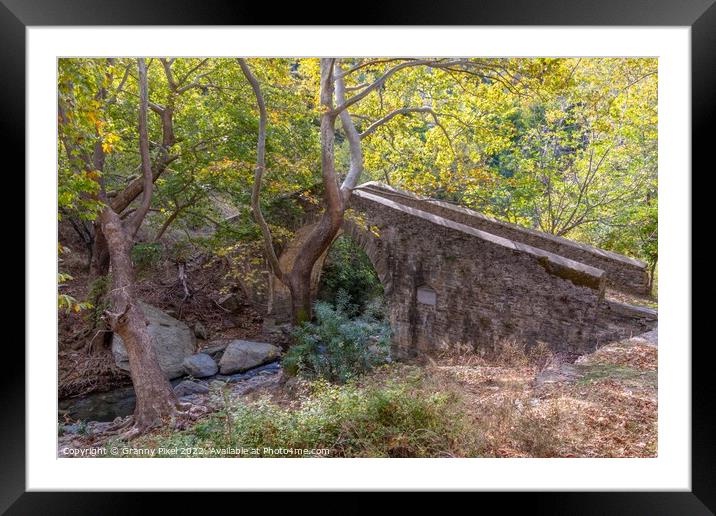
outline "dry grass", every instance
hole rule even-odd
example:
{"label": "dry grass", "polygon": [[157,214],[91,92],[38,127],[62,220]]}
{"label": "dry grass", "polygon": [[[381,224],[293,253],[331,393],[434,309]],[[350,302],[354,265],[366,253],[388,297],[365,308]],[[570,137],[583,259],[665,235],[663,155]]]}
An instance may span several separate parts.
{"label": "dry grass", "polygon": [[[412,399],[428,399],[438,395],[450,400],[451,421],[444,428],[451,434],[439,456],[470,457],[655,457],[657,452],[656,349],[637,338],[607,346],[571,364],[569,355],[565,363],[579,374],[552,382],[540,382],[542,371],[563,368],[564,357],[552,356],[543,345],[528,350],[511,341],[498,344],[491,352],[480,355],[468,352],[445,354],[420,364],[398,364],[382,367],[359,379],[356,384],[359,389],[380,389],[385,386],[406,385]],[[311,397],[311,382],[293,378],[269,391],[258,390],[246,396],[245,402],[250,404],[265,400],[282,411],[299,411]],[[389,442],[373,444],[379,448],[363,450],[363,456],[396,456],[396,436]]]}
{"label": "dry grass", "polygon": [[655,294],[649,295],[643,295],[631,294],[609,289],[607,289],[605,293],[605,297],[610,300],[632,305],[643,306],[656,309],[658,308],[658,298]]}
{"label": "dry grass", "polygon": [[542,384],[536,380],[546,365],[554,366],[555,360],[545,362],[545,354],[526,351],[508,342],[495,354],[488,358],[465,354],[441,357],[425,369],[440,389],[457,393],[473,424],[472,429],[480,437],[478,455],[498,457],[652,457],[657,455],[657,397],[656,380],[657,358],[656,348],[636,339],[605,346],[594,354],[584,357],[575,364],[580,377]]}

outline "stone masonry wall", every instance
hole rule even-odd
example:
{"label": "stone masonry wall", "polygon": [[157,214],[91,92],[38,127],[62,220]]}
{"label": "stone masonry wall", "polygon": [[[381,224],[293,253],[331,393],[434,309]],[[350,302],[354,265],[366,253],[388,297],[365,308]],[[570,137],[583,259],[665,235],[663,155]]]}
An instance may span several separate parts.
{"label": "stone masonry wall", "polygon": [[614,341],[642,334],[655,328],[658,322],[658,314],[656,310],[644,307],[635,306],[605,299],[600,303],[598,319],[599,319],[598,332],[596,338],[595,347]]}
{"label": "stone masonry wall", "polygon": [[647,293],[648,287],[647,267],[644,262],[553,235],[497,220],[472,210],[444,202],[426,198],[376,182],[370,182],[359,186],[359,190],[370,192],[385,198],[392,199],[401,204],[434,214],[444,218],[518,242],[521,242],[606,271],[606,281],[609,286],[622,291],[643,294]]}
{"label": "stone masonry wall", "polygon": [[604,292],[604,272],[593,267],[395,202],[375,195],[364,189],[356,189],[351,199],[351,208],[361,213],[365,219],[360,222],[348,221],[344,227],[365,249],[384,285],[397,355],[462,347],[477,348],[494,345],[499,339],[514,338],[532,345],[541,340],[554,349],[581,353],[592,350],[598,331],[597,323]]}

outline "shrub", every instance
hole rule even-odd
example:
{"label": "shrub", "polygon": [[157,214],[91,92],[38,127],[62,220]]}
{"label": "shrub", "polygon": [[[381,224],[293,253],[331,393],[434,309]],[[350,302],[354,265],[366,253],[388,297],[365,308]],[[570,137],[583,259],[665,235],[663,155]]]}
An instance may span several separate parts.
{"label": "shrub", "polygon": [[378,364],[386,362],[389,358],[390,329],[387,323],[378,320],[373,312],[367,313],[353,319],[349,317],[356,311],[347,301],[347,297],[341,293],[335,308],[328,303],[318,302],[315,307],[315,323],[305,323],[294,331],[293,335],[295,342],[283,358],[282,365],[285,371],[292,376],[298,374],[310,378],[323,378],[327,380],[342,383],[354,377],[369,371]]}
{"label": "shrub", "polygon": [[[293,457],[315,456],[309,450],[322,450],[321,456],[340,457],[415,457],[468,456],[474,453],[469,423],[461,411],[459,401],[453,394],[435,391],[420,372],[411,376],[360,385],[354,380],[342,386],[319,380],[308,383],[309,392],[298,408],[282,407],[265,396],[253,402],[234,401],[224,410],[213,414],[184,432],[165,433],[147,438],[153,441],[134,445],[150,444],[155,447],[172,448],[222,449],[227,451],[222,456],[236,456],[229,448],[255,449],[255,452],[237,456]],[[294,450],[293,453],[278,455],[274,450]],[[393,366],[387,366],[387,376],[393,376]]]}
{"label": "shrub", "polygon": [[161,259],[162,255],[162,248],[160,243],[154,242],[150,243],[138,243],[134,245],[131,251],[131,259],[138,273],[139,272],[145,272],[151,269],[157,265]]}

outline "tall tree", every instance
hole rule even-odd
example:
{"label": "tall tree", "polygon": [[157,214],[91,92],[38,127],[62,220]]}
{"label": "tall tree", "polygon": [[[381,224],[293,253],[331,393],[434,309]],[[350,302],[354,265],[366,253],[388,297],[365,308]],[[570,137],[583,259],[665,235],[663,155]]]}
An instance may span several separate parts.
{"label": "tall tree", "polygon": [[134,295],[134,271],[131,259],[131,251],[134,238],[151,207],[154,179],[150,154],[147,114],[149,107],[147,68],[145,60],[140,58],[137,62],[139,101],[138,136],[142,175],[141,200],[133,212],[123,219],[108,198],[102,175],[105,157],[102,142],[94,144],[92,154],[83,149],[81,138],[73,138],[72,116],[67,110],[67,98],[60,97],[60,132],[69,160],[82,165],[82,173],[87,173],[97,184],[92,190],[96,203],[101,207],[97,218],[99,229],[104,237],[108,253],[112,281],[110,297],[111,309],[104,314],[110,329],[122,338],[128,355],[131,377],[137,399],[132,428],[128,431],[127,436],[142,432],[184,414],[187,407],[178,402],[169,383],[161,369],[147,327],[147,320]]}
{"label": "tall tree", "polygon": [[[492,77],[503,82],[501,67],[487,64],[481,60],[455,59],[416,59],[412,58],[361,60],[345,67],[338,58],[320,58],[318,84],[319,96],[321,172],[324,210],[318,222],[304,241],[289,271],[282,271],[275,256],[271,234],[261,215],[258,199],[265,163],[263,158],[266,138],[266,111],[260,86],[244,60],[238,60],[243,72],[254,90],[260,114],[257,163],[254,183],[252,208],[256,219],[261,227],[270,266],[273,274],[287,286],[291,294],[292,318],[295,324],[311,319],[311,276],[315,264],[329,247],[341,229],[352,192],[364,171],[364,160],[361,140],[374,133],[376,129],[397,117],[423,113],[428,115],[450,140],[435,110],[429,103],[419,106],[403,105],[375,120],[369,120],[362,133],[358,130],[349,109],[373,94],[381,95],[389,79],[399,72],[419,68],[442,70],[458,74],[469,74],[481,78]],[[349,150],[349,167],[341,183],[336,167],[336,123],[339,119]],[[346,83],[347,78],[370,71],[375,74],[376,69],[381,70],[374,79],[356,83],[349,89],[355,93],[348,98]]]}

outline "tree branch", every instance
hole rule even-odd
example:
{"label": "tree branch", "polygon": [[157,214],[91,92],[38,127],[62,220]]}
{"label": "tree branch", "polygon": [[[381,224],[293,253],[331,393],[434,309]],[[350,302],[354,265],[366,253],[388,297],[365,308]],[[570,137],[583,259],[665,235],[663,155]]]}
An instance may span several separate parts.
{"label": "tree branch", "polygon": [[335,119],[339,112],[334,109],[334,79],[333,75],[335,58],[322,58],[320,62],[321,71],[320,88],[320,105],[322,110],[320,131],[321,149],[321,170],[327,205],[327,210],[334,224],[339,224],[342,217],[343,209],[342,195],[338,186],[336,177],[334,149],[335,137]]}
{"label": "tree branch", "polygon": [[243,58],[237,59],[243,73],[253,89],[259,110],[259,130],[257,146],[257,161],[254,176],[251,199],[251,208],[253,216],[260,228],[263,238],[268,262],[274,275],[283,282],[283,274],[274,247],[271,232],[263,216],[260,205],[260,193],[263,173],[265,169],[265,157],[267,113],[260,85]]}
{"label": "tree branch", "polygon": [[[360,140],[361,136],[356,129],[351,116],[348,110],[344,109],[340,113],[341,122],[349,144],[350,152],[350,164],[349,171],[340,188],[342,200],[345,204],[362,173],[364,168],[362,151]],[[334,72],[336,75],[336,85],[335,90],[337,103],[345,104],[345,85],[341,69],[340,64],[336,63],[334,67]]]}
{"label": "tree branch", "polygon": [[146,63],[143,58],[138,58],[137,62],[138,64],[140,99],[139,114],[139,142],[142,166],[143,178],[143,190],[141,204],[134,214],[128,225],[132,237],[136,234],[151,206],[151,199],[153,191],[153,176],[150,158],[147,121],[148,101],[148,84]]}
{"label": "tree branch", "polygon": [[377,128],[399,115],[407,115],[413,113],[430,113],[435,123],[441,130],[450,144],[451,151],[455,154],[451,137],[445,128],[440,122],[437,114],[430,106],[424,106],[422,107],[408,107],[397,109],[389,113],[380,119],[374,122],[364,131],[358,136],[362,139],[373,133]]}
{"label": "tree branch", "polygon": [[408,67],[423,66],[438,66],[436,65],[447,66],[456,63],[455,61],[439,61],[433,60],[417,59],[403,62],[389,69],[385,73],[359,93],[353,96],[332,109],[332,113],[336,115],[364,98],[383,84],[389,78],[397,72]]}

